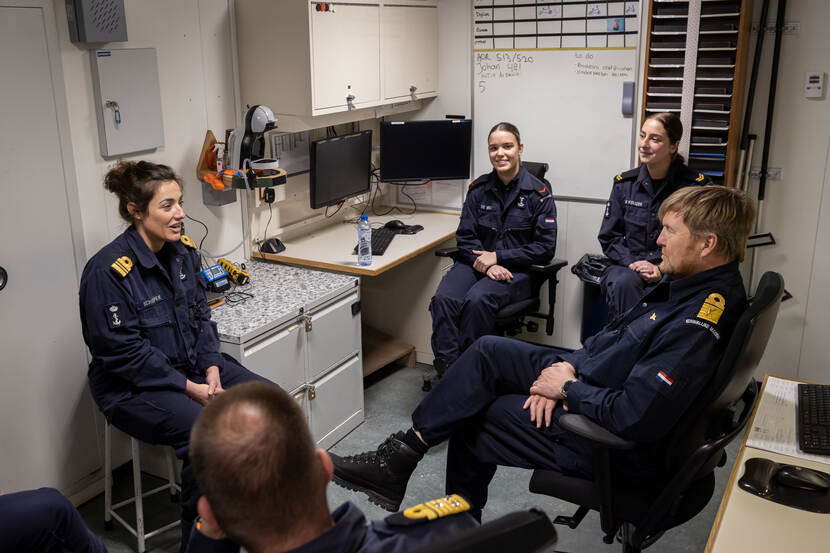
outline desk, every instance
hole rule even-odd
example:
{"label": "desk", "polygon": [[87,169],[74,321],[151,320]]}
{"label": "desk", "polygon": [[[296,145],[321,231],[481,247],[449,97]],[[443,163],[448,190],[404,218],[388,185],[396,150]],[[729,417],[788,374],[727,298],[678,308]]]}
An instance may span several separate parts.
{"label": "desk", "polygon": [[[459,215],[445,212],[417,211],[410,215],[393,215],[370,217],[373,228],[394,219],[399,219],[408,225],[420,224],[425,229],[413,235],[402,234],[395,236],[382,256],[373,256],[371,265],[364,267],[357,265],[357,256],[351,253],[357,242],[356,224],[338,223],[314,230],[306,234],[283,239],[286,249],[278,254],[253,252],[253,257],[289,264],[322,269],[359,276],[377,276],[397,266],[454,238],[459,221]],[[363,355],[363,376],[367,375],[401,358],[408,367],[414,367],[416,359],[415,346],[407,342],[388,335],[364,324],[362,341]]]}
{"label": "desk", "polygon": [[305,235],[282,240],[287,249],[278,254],[253,252],[251,256],[294,265],[325,269],[348,274],[367,276],[376,276],[400,264],[453,238],[459,222],[459,215],[441,212],[418,211],[411,215],[389,215],[369,218],[373,226],[395,219],[400,219],[407,225],[420,224],[425,229],[413,235],[400,234],[393,239],[383,256],[373,256],[371,265],[364,267],[357,265],[357,256],[352,253],[353,249],[357,242],[356,224],[337,223],[309,233]]}
{"label": "desk", "polygon": [[[759,399],[748,426],[710,534],[705,552],[732,553],[744,551],[763,552],[776,552],[789,551],[801,553],[816,552],[826,552],[830,547],[830,515],[813,513],[784,506],[753,495],[738,488],[737,483],[744,471],[744,460],[755,457],[767,458],[777,462],[792,463],[826,472],[830,472],[830,459],[825,463],[797,458],[747,446],[746,441],[755,420],[763,406]],[[767,382],[767,375],[762,390],[762,398]],[[793,411],[793,426],[795,423],[795,411]]]}

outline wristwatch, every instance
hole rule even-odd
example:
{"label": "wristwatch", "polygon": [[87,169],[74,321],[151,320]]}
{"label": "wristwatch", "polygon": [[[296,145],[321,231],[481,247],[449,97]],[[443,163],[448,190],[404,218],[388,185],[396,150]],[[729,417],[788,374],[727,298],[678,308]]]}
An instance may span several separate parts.
{"label": "wristwatch", "polygon": [[563,383],[560,393],[563,399],[567,399],[568,390],[571,384],[578,381],[577,379],[569,379]]}

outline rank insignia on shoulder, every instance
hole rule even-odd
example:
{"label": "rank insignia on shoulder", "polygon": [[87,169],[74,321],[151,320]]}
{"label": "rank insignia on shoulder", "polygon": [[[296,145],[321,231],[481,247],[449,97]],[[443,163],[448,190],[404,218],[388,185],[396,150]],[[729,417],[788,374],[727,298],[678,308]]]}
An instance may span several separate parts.
{"label": "rank insignia on shoulder", "polygon": [[620,173],[616,175],[615,180],[618,181],[622,180],[622,173]]}
{"label": "rank insignia on shoulder", "polygon": [[454,494],[426,502],[406,509],[402,511],[388,516],[385,520],[389,524],[395,526],[410,526],[420,524],[448,516],[464,512],[470,510],[470,505],[468,501],[460,495]]}
{"label": "rank insignia on shoulder", "polygon": [[717,324],[725,308],[725,299],[720,293],[712,293],[706,298],[697,315],[698,318]]}
{"label": "rank insignia on shoulder", "polygon": [[195,243],[190,237],[186,235],[182,235],[180,239],[181,242],[186,246],[192,249],[197,249],[197,247]]}
{"label": "rank insignia on shoulder", "polygon": [[112,270],[122,277],[126,277],[131,270],[133,266],[133,262],[131,258],[127,256],[122,256],[112,263],[111,266]]}
{"label": "rank insignia on shoulder", "polygon": [[537,191],[538,194],[543,195],[547,192],[547,187],[544,187],[538,190]]}
{"label": "rank insignia on shoulder", "polygon": [[700,173],[698,173],[698,175],[695,180],[697,182],[702,182],[705,178],[704,174]]}

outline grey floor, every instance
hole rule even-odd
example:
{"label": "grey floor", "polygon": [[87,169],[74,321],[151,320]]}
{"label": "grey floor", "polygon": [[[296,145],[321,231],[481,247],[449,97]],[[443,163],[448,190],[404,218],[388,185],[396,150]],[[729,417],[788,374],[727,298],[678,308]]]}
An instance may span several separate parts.
{"label": "grey floor", "polygon": [[[365,422],[332,448],[333,452],[346,455],[372,449],[391,433],[408,428],[412,411],[424,395],[421,389],[423,364],[413,369],[388,366],[365,380]],[[516,510],[538,507],[553,517],[560,514],[571,515],[577,508],[573,505],[528,492],[529,470],[500,467],[490,487],[490,496],[483,518],[484,522]],[[736,440],[727,450],[729,457],[728,466],[718,469],[715,495],[705,510],[686,524],[668,532],[647,551],[657,553],[703,552],[738,445]],[[430,450],[410,480],[403,506],[413,505],[443,495],[446,444]],[[597,513],[590,513],[576,530],[557,526],[559,538],[555,549],[559,551],[587,552],[619,550],[619,545],[606,545],[602,542]],[[80,507],[80,512],[92,530],[102,536],[112,553],[136,551],[135,539],[116,524],[113,530],[105,531],[103,527],[103,495]],[[351,501],[361,508],[369,519],[384,518],[388,512],[368,502],[364,495],[352,492],[331,484],[328,492],[329,504],[333,508],[345,501]],[[163,495],[149,499],[145,509],[152,524],[161,524],[178,516],[178,508]],[[151,538],[147,550],[154,553],[178,551],[179,529]],[[131,485],[129,470],[123,470],[115,478],[117,488],[126,495]]]}

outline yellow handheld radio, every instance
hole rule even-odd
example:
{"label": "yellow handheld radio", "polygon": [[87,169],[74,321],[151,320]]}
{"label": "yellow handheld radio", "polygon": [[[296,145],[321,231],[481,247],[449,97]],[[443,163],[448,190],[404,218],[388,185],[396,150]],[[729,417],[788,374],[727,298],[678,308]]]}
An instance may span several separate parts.
{"label": "yellow handheld radio", "polygon": [[242,285],[247,284],[250,280],[250,273],[239,268],[229,261],[224,258],[218,258],[218,264],[223,268],[224,268],[230,278],[238,285]]}

